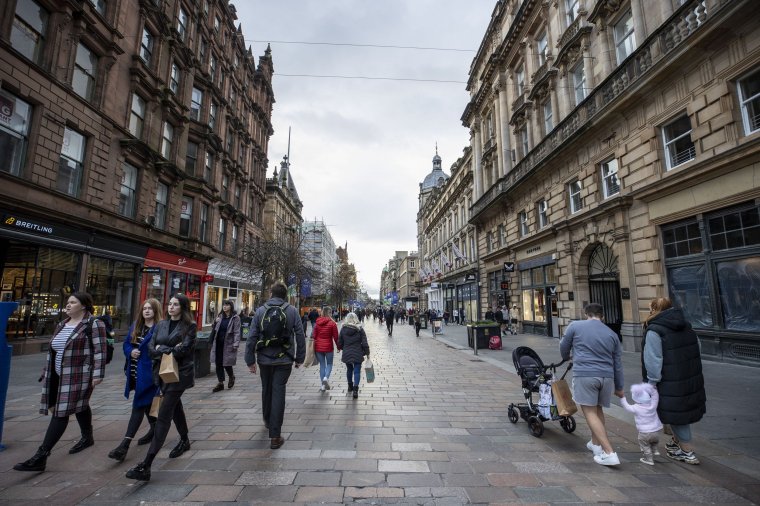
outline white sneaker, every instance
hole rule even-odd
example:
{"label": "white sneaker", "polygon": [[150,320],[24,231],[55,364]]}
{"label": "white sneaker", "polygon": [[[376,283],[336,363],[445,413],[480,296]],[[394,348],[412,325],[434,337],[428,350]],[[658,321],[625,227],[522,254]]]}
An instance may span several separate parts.
{"label": "white sneaker", "polygon": [[591,440],[587,442],[586,446],[588,450],[592,451],[593,455],[595,456],[599,455],[603,453],[603,449],[601,445],[595,445]]}
{"label": "white sneaker", "polygon": [[603,452],[600,454],[594,456],[594,460],[597,464],[609,466],[615,465],[619,465],[620,461],[616,453],[617,452],[607,453]]}
{"label": "white sneaker", "polygon": [[327,377],[326,377],[322,379],[322,388],[325,389],[329,390],[330,388],[329,382]]}
{"label": "white sneaker", "polygon": [[326,390],[324,384],[320,386],[319,390],[322,392],[324,392]]}

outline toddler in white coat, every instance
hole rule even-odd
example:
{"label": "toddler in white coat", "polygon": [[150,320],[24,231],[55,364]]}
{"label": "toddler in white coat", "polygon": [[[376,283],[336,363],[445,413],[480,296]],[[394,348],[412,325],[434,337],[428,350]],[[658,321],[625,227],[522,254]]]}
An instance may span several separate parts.
{"label": "toddler in white coat", "polygon": [[657,413],[657,409],[659,398],[657,390],[652,384],[644,383],[631,385],[631,395],[636,404],[630,405],[624,396],[621,400],[622,406],[628,411],[634,414],[636,426],[638,431],[638,440],[644,456],[639,460],[643,463],[649,465],[654,465],[653,455],[660,455],[656,448],[659,441],[659,432],[663,427]]}

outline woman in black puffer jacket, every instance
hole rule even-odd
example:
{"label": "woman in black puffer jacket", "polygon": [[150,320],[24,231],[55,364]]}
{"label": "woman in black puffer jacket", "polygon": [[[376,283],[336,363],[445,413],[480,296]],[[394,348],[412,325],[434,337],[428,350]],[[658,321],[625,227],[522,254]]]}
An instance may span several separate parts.
{"label": "woman in black puffer jacket", "polygon": [[354,312],[346,314],[339,336],[337,348],[342,351],[342,362],[346,364],[347,370],[348,389],[353,392],[353,399],[358,398],[359,383],[361,376],[361,365],[364,360],[365,355],[369,358],[370,352],[366,334],[358,318]]}

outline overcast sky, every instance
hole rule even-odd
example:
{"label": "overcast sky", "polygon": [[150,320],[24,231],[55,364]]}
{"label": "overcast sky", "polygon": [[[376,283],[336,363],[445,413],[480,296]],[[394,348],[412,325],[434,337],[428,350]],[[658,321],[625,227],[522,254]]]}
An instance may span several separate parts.
{"label": "overcast sky", "polygon": [[[355,264],[360,281],[373,298],[378,296],[381,270],[397,249],[416,251],[416,219],[420,181],[431,171],[436,142],[446,173],[469,143],[469,134],[459,121],[469,98],[465,84],[471,62],[487,27],[496,0],[384,0],[375,2],[356,0],[256,0],[235,2],[244,35],[257,59],[271,42],[274,71],[273,87],[276,101],[272,117],[275,132],[269,144],[269,177],[287,151],[288,130],[291,126],[291,172],[303,204],[304,220],[324,219],[337,245],[348,243],[349,260]],[[442,51],[316,44],[322,43],[459,49],[465,51]],[[285,74],[376,77],[413,80],[384,80],[296,77]],[[457,82],[419,82],[414,80],[459,81]],[[307,42],[313,44],[291,44],[285,42]]]}

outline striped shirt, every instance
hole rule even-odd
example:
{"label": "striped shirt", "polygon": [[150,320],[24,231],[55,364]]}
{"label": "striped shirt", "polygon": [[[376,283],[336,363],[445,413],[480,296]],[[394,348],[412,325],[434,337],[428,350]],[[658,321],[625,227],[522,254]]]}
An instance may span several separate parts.
{"label": "striped shirt", "polygon": [[77,325],[70,325],[66,324],[54,338],[51,344],[52,349],[56,352],[55,359],[55,371],[60,377],[62,368],[62,362],[64,350],[68,341]]}

